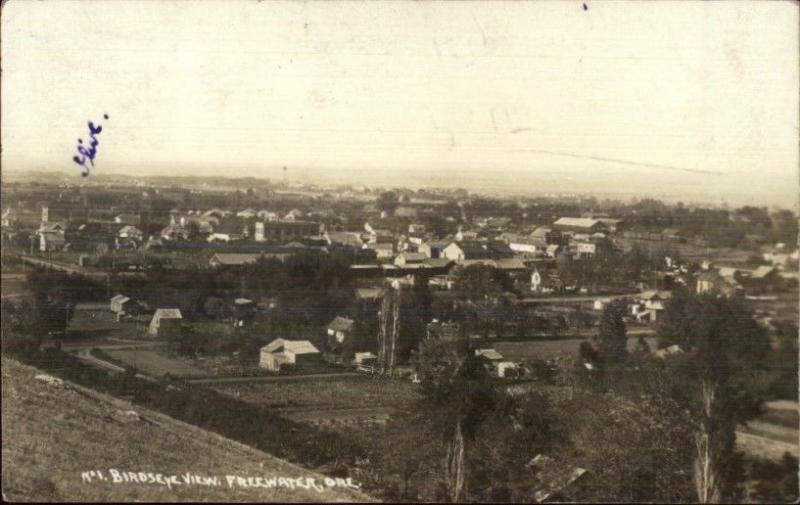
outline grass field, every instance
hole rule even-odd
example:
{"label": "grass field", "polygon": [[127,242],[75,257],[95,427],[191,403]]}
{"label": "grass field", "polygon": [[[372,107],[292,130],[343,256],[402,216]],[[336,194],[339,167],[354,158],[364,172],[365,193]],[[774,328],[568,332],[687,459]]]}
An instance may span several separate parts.
{"label": "grass field", "polygon": [[[322,484],[323,476],[215,434],[138,407],[134,415],[123,413],[132,407],[101,395],[84,393],[80,390],[47,384],[34,379],[39,370],[2,358],[2,476],[4,501],[151,502],[179,501],[252,502],[367,501],[367,496],[344,488],[323,487],[322,492],[311,489],[277,487],[267,488],[228,487],[225,476],[311,478]],[[108,469],[130,472],[151,472],[176,477],[180,483],[185,472],[220,479],[220,486],[174,485],[171,489],[163,485],[128,482],[114,483]],[[107,480],[96,479],[86,483],[81,474],[93,470],[103,471]]]}
{"label": "grass field", "polygon": [[117,322],[115,316],[112,312],[103,310],[77,310],[69,324],[67,331],[67,340],[81,340],[102,339],[110,337],[131,339],[144,338],[150,339],[145,325],[128,322]]}
{"label": "grass field", "polygon": [[130,349],[112,349],[106,351],[108,355],[117,360],[135,368],[147,375],[157,378],[169,374],[175,377],[194,377],[207,375],[206,372],[190,366],[180,361],[168,358],[156,352],[150,350]]}
{"label": "grass field", "polygon": [[25,288],[26,282],[26,273],[13,272],[3,272],[0,281],[0,288],[3,298],[9,298],[13,300],[21,295]]}
{"label": "grass field", "polygon": [[[506,358],[515,361],[546,360],[558,357],[577,357],[580,343],[585,339],[562,339],[560,340],[536,340],[516,342],[500,342],[492,343],[491,346]],[[649,344],[651,350],[655,350],[656,346],[656,338],[652,337],[645,337],[645,341]],[[631,350],[635,349],[638,342],[638,338],[628,338],[628,349]]]}

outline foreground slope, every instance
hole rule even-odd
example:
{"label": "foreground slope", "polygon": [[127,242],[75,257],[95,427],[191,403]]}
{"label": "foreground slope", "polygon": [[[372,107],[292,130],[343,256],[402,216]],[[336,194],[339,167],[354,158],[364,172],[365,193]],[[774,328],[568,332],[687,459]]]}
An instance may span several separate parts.
{"label": "foreground slope", "polygon": [[[337,482],[231,440],[151,411],[130,406],[124,402],[69,383],[51,384],[35,378],[43,372],[3,357],[2,364],[2,483],[4,498],[13,501],[235,501],[274,502],[299,501],[365,501],[370,499],[341,481]],[[184,477],[188,473],[200,476],[200,480]],[[84,473],[99,470],[102,475]]]}

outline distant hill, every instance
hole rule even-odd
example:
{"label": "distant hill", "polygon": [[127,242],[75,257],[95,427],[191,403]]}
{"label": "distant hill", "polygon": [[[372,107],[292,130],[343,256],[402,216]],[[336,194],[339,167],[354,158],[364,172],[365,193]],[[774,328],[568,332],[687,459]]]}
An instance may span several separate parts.
{"label": "distant hill", "polygon": [[[2,364],[2,481],[4,501],[215,501],[219,502],[368,501],[372,499],[346,486],[344,482],[326,481],[325,477],[221,436],[70,383],[52,384],[35,377],[43,372],[3,357]],[[183,479],[186,472],[206,478],[217,478],[216,482],[207,479],[206,485]],[[144,482],[136,482],[127,472],[146,473],[135,478]],[[303,487],[278,478],[299,479]],[[98,469],[106,480],[96,475],[83,474]],[[227,475],[242,477],[229,485]],[[116,484],[110,469],[115,469],[118,475]]]}

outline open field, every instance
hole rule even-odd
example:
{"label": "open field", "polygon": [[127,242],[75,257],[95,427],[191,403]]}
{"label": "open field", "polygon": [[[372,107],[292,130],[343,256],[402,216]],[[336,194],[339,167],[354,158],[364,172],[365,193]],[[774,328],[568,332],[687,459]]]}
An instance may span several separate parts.
{"label": "open field", "polygon": [[[355,490],[322,486],[321,490],[283,487],[259,488],[229,487],[224,476],[308,478],[324,484],[323,476],[210,432],[146,409],[136,408],[125,402],[67,383],[61,386],[48,384],[34,379],[39,370],[2,358],[2,477],[4,497],[11,501],[155,501],[277,502],[298,501],[367,501],[371,499]],[[157,483],[113,482],[108,469],[129,472],[151,472],[174,477],[178,483],[169,487]],[[220,485],[191,485],[184,482],[183,475],[188,472],[211,478],[216,477]],[[85,483],[81,473],[98,469],[106,479],[96,477]]]}
{"label": "open field", "polygon": [[[538,359],[545,360],[552,359],[560,356],[575,357],[578,355],[579,346],[583,339],[563,339],[559,340],[536,340],[516,342],[495,342],[490,345],[506,358],[515,361],[522,361]],[[656,349],[656,337],[644,337],[650,347],[651,351]],[[635,349],[638,342],[638,338],[628,338],[628,349],[631,350]]]}
{"label": "open field", "polygon": [[800,419],[797,402],[783,401],[765,403],[766,411],[760,416],[746,425],[737,428],[737,446],[746,453],[755,456],[768,459],[779,460],[786,451],[796,457],[800,457]]}
{"label": "open field", "polygon": [[2,297],[4,299],[8,298],[12,300],[19,297],[23,293],[26,283],[26,273],[10,272],[3,272],[0,278],[0,282]]}
{"label": "open field", "polygon": [[67,341],[74,340],[81,340],[102,339],[110,337],[133,339],[150,339],[147,333],[147,326],[131,322],[117,322],[114,314],[107,310],[76,310],[73,318],[70,322],[67,331]]}
{"label": "open field", "polygon": [[131,349],[112,349],[105,352],[113,358],[137,369],[149,376],[158,378],[168,374],[174,377],[190,377],[207,375],[204,371],[192,367],[182,362],[168,358],[154,351],[149,350]]}
{"label": "open field", "polygon": [[776,293],[777,300],[747,300],[747,303],[754,312],[766,313],[774,319],[792,322],[796,323],[800,317],[800,299],[797,289],[786,292]]}
{"label": "open field", "polygon": [[414,384],[407,381],[389,380],[374,376],[343,376],[312,380],[261,382],[221,384],[214,386],[214,389],[247,402],[276,409],[283,416],[293,420],[329,427],[334,427],[341,424],[380,422],[386,420],[397,408],[402,408],[418,399]]}
{"label": "open field", "polygon": [[614,240],[625,249],[631,248],[634,244],[647,250],[659,251],[665,248],[669,250],[676,251],[680,257],[689,260],[695,260],[709,259],[713,261],[726,262],[744,262],[753,253],[745,250],[730,248],[726,248],[704,247],[691,244],[685,244],[674,242],[664,242],[634,239],[618,237]]}

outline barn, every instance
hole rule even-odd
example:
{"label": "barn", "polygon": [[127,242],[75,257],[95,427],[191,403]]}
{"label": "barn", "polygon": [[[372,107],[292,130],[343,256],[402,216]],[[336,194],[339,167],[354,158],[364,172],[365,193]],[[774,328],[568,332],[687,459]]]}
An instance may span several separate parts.
{"label": "barn", "polygon": [[260,349],[260,367],[273,371],[279,371],[282,365],[293,365],[298,367],[309,366],[314,366],[322,363],[322,355],[318,349],[307,340],[298,340],[294,341],[278,338]]}
{"label": "barn", "polygon": [[161,337],[176,337],[180,335],[181,330],[182,316],[180,310],[176,308],[158,308],[155,312],[149,326],[148,333],[151,335]]}

